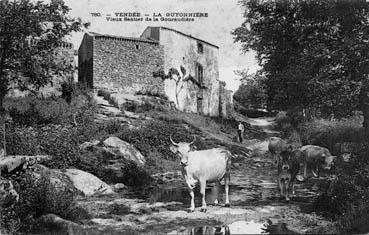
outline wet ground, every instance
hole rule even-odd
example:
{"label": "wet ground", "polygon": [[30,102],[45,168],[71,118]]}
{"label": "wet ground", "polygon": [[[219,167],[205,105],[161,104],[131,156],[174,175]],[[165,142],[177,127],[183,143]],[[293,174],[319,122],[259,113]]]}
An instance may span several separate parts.
{"label": "wet ground", "polygon": [[[249,140],[244,144],[252,150],[253,154],[233,163],[231,174],[230,196],[231,208],[225,208],[222,200],[219,207],[212,204],[216,197],[211,185],[207,186],[206,195],[209,210],[205,213],[200,212],[201,200],[198,187],[195,191],[195,198],[196,210],[192,213],[187,212],[190,205],[190,196],[180,172],[169,172],[155,175],[156,183],[150,187],[138,189],[129,188],[114,195],[98,197],[80,198],[78,204],[89,211],[93,218],[86,221],[83,226],[79,226],[67,229],[69,234],[179,234],[184,235],[207,234],[275,234],[334,233],[333,224],[322,217],[312,212],[311,207],[312,202],[319,192],[319,184],[325,180],[324,178],[316,179],[312,178],[303,183],[297,182],[296,187],[296,193],[289,203],[279,199],[276,181],[277,177],[277,170],[272,159],[267,153],[267,140]],[[277,134],[272,130],[271,120],[254,120],[254,125],[258,125],[272,135]],[[224,190],[220,191],[224,197]]]}
{"label": "wet ground", "polygon": [[276,182],[276,176],[277,172],[271,160],[267,155],[261,158],[253,158],[234,164],[231,176],[230,196],[231,208],[224,207],[222,203],[218,206],[211,205],[216,196],[212,189],[212,185],[208,185],[206,199],[208,203],[208,209],[206,213],[200,212],[201,201],[199,189],[195,190],[195,199],[196,209],[194,213],[189,213],[190,199],[188,191],[179,172],[171,172],[164,174],[156,175],[158,183],[154,186],[141,189],[128,189],[116,195],[91,198],[81,198],[79,204],[90,211],[94,215],[93,219],[87,222],[84,230],[73,234],[82,234],[88,230],[87,234],[184,234],[188,235],[201,234],[257,234],[261,233],[278,234],[293,234],[311,232],[329,226],[330,222],[310,211],[311,202],[318,194],[318,184],[325,179],[311,179],[304,183],[296,183],[296,194],[289,203],[279,199]]}

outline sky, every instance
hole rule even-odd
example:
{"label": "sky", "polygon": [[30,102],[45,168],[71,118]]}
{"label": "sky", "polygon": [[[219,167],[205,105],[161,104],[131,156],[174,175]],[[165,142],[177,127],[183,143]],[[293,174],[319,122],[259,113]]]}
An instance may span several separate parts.
{"label": "sky", "polygon": [[[65,0],[66,4],[71,8],[70,15],[74,17],[79,17],[85,22],[90,22],[91,24],[88,31],[119,36],[135,37],[139,37],[147,26],[164,26],[175,29],[219,46],[219,71],[220,75],[219,79],[225,81],[228,89],[235,91],[240,84],[239,77],[234,74],[234,70],[240,70],[247,69],[251,72],[255,72],[259,68],[255,59],[255,54],[252,52],[246,54],[242,53],[240,45],[235,43],[231,31],[243,23],[243,10],[236,0],[134,0]],[[186,13],[195,12],[208,13],[208,17],[197,18],[192,22],[178,22],[162,21],[154,22],[142,21],[138,22],[126,21],[119,21],[115,22],[107,21],[107,14],[113,15],[118,12],[138,12],[142,15],[147,14],[151,15],[159,13],[163,15],[174,12]],[[78,33],[73,35],[71,39],[76,49],[78,49],[84,33]],[[95,17],[90,13],[100,13],[101,17]]]}

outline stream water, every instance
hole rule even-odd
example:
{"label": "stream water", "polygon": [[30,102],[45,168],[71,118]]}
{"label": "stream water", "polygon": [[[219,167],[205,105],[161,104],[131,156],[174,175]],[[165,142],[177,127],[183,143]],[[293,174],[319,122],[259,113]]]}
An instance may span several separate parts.
{"label": "stream water", "polygon": [[[296,195],[292,197],[290,203],[279,199],[276,181],[277,179],[277,172],[272,161],[258,161],[250,160],[249,162],[245,162],[238,164],[237,169],[233,169],[231,175],[230,196],[231,206],[239,208],[248,209],[262,208],[264,206],[274,207],[283,206],[290,206],[294,205],[300,207],[308,206],[318,194],[318,186],[319,180],[315,179],[308,180],[307,182],[296,184]],[[216,222],[203,220],[197,223],[187,222],[177,226],[169,223],[166,232],[156,230],[136,233],[134,231],[126,232],[128,231],[121,232],[116,229],[111,229],[107,226],[100,230],[96,229],[85,229],[81,231],[68,232],[71,234],[163,234],[195,235],[198,234],[205,235],[250,234],[293,234],[295,233],[287,229],[287,224],[271,217],[269,221],[264,220],[262,221],[243,218],[229,221],[230,222]],[[140,199],[150,204],[159,203],[168,203],[164,209],[168,211],[185,211],[190,205],[190,197],[182,176],[175,174],[175,176],[168,178],[160,183],[143,189],[130,189],[121,193],[117,198]],[[206,192],[206,200],[209,205],[213,203],[216,197],[215,190],[212,190],[212,185],[208,185]],[[199,189],[195,188],[195,203],[196,207],[201,206],[201,200]],[[47,233],[35,233],[38,234],[65,234],[48,230]],[[224,197],[223,187],[221,187],[221,193]],[[134,215],[139,219],[141,215]],[[167,202],[177,202],[172,204]],[[104,197],[98,200],[104,200]]]}

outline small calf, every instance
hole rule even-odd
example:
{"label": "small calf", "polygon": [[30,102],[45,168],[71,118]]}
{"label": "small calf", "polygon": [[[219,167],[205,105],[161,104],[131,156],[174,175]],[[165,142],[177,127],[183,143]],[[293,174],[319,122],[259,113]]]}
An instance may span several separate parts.
{"label": "small calf", "polygon": [[290,199],[289,195],[291,190],[293,195],[295,194],[294,184],[298,173],[300,168],[300,164],[301,152],[298,150],[292,150],[292,147],[290,147],[286,150],[281,152],[280,155],[280,159],[278,163],[278,185],[280,196],[282,199],[284,197],[286,201],[289,201]]}

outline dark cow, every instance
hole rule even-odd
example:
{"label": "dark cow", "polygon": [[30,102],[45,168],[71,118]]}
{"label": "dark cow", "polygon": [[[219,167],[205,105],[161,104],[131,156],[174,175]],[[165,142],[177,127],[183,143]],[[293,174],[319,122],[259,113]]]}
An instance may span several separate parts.
{"label": "dark cow", "polygon": [[294,185],[296,178],[300,168],[301,156],[301,152],[298,150],[292,150],[292,149],[291,145],[287,150],[282,151],[280,154],[280,159],[278,163],[278,185],[280,196],[282,199],[284,197],[286,201],[287,201],[291,200],[290,199],[289,195],[291,190],[293,195],[295,194]]}
{"label": "dark cow", "polygon": [[278,164],[280,157],[280,153],[287,150],[288,146],[288,145],[285,140],[282,139],[278,137],[270,137],[269,140],[268,149],[269,151],[274,157],[275,162]]}

